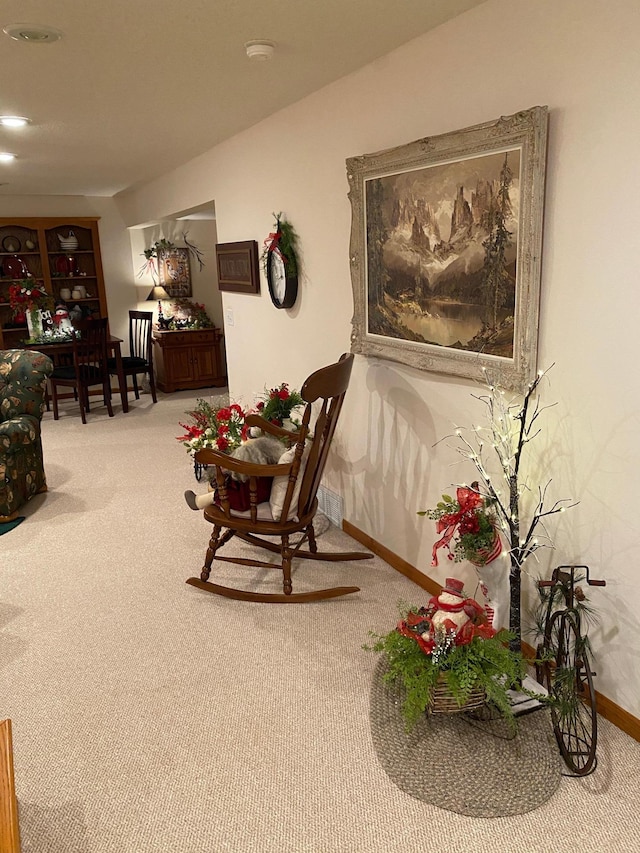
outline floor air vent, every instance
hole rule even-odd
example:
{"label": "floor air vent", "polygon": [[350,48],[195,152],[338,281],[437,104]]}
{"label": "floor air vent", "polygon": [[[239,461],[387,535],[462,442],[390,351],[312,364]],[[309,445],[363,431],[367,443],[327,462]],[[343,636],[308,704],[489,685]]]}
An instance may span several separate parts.
{"label": "floor air vent", "polygon": [[320,511],[335,525],[341,528],[343,520],[343,498],[323,486],[320,486],[317,493],[318,503]]}

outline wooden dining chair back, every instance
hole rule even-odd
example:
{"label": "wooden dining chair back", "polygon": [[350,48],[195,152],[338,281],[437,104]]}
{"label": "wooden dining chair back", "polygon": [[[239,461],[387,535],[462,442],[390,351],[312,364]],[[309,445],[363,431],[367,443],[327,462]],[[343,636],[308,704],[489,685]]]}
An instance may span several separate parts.
{"label": "wooden dining chair back", "polygon": [[[300,391],[305,407],[300,427],[294,433],[270,423],[257,415],[249,415],[246,423],[290,443],[289,449],[283,443],[283,452],[277,464],[263,465],[240,460],[209,449],[199,450],[195,457],[198,463],[214,469],[214,481],[218,502],[204,508],[204,517],[213,527],[200,578],[189,578],[187,584],[234,599],[278,603],[314,601],[357,592],[359,587],[343,586],[296,593],[292,591],[291,565],[294,558],[322,561],[340,561],[366,559],[372,554],[360,552],[319,552],[313,524],[318,507],[317,495],[348,385],[354,356],[345,354],[335,363],[316,371],[307,378]],[[280,569],[282,573],[282,594],[243,590],[210,582],[209,578],[214,560],[259,568]],[[218,553],[234,536],[279,555],[280,563],[268,562],[251,557],[222,556]],[[239,512],[231,508],[227,486],[230,471],[249,479],[249,510]],[[273,477],[269,501],[258,502],[258,479]],[[290,537],[300,534],[294,543]]]}
{"label": "wooden dining chair back", "polygon": [[102,386],[103,400],[110,417],[113,417],[110,382],[107,364],[107,318],[76,321],[73,337],[73,365],[56,367],[50,377],[54,419],[59,419],[58,398],[58,387],[68,387],[74,389],[78,399],[82,422],[86,424],[86,413],[90,411],[89,389],[94,386]]}
{"label": "wooden dining chair back", "polygon": [[[157,402],[153,365],[152,312],[130,310],[129,315],[129,356],[122,356],[122,367],[125,378],[131,376],[135,398],[139,399],[138,375],[143,374],[148,375],[149,387],[153,402]],[[115,358],[108,358],[109,373],[117,376],[117,366]]]}

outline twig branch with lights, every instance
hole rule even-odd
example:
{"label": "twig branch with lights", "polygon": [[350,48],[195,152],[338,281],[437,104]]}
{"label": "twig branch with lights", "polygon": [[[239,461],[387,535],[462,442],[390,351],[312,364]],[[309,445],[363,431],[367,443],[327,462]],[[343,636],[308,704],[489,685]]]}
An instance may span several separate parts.
{"label": "twig branch with lights", "polygon": [[[496,521],[507,543],[510,560],[509,581],[509,629],[513,636],[510,645],[513,651],[521,651],[521,575],[526,560],[540,548],[553,546],[545,525],[546,519],[577,504],[567,499],[558,499],[549,505],[547,495],[551,480],[537,489],[537,499],[528,524],[523,526],[521,500],[524,494],[531,491],[528,484],[521,479],[521,466],[524,448],[540,434],[539,419],[542,413],[552,406],[542,406],[535,396],[536,390],[549,369],[539,372],[535,380],[530,383],[522,401],[507,399],[504,390],[487,380],[488,393],[475,397],[487,407],[487,425],[472,427],[473,436],[468,437],[468,432],[460,428],[455,430],[453,449],[466,460],[473,462],[480,480],[473,483],[472,489],[495,513]],[[486,455],[489,449],[495,452],[501,471],[494,480]]]}

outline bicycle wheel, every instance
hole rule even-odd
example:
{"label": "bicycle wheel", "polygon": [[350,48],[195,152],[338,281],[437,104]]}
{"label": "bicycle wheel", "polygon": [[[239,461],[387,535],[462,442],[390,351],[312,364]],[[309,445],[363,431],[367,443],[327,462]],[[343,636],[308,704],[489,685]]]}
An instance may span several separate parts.
{"label": "bicycle wheel", "polygon": [[596,702],[589,656],[574,616],[570,612],[562,611],[554,615],[545,634],[545,644],[548,656],[551,660],[545,666],[546,685],[552,700],[551,711],[555,735],[564,761],[574,775],[583,776],[594,771],[597,741],[597,719]]}

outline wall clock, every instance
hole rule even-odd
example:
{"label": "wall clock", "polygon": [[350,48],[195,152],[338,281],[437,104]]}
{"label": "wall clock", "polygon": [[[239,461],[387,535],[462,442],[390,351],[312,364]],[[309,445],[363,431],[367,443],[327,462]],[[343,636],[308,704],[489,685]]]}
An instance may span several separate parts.
{"label": "wall clock", "polygon": [[268,287],[271,299],[277,309],[291,308],[295,303],[298,290],[298,265],[294,247],[296,235],[291,225],[277,216],[275,232],[269,235],[266,251],[266,274]]}
{"label": "wall clock", "polygon": [[289,308],[293,306],[297,298],[298,282],[297,275],[293,276],[287,276],[286,271],[286,265],[282,255],[277,249],[269,251],[267,258],[267,268],[266,272],[269,291],[273,304],[278,308]]}

